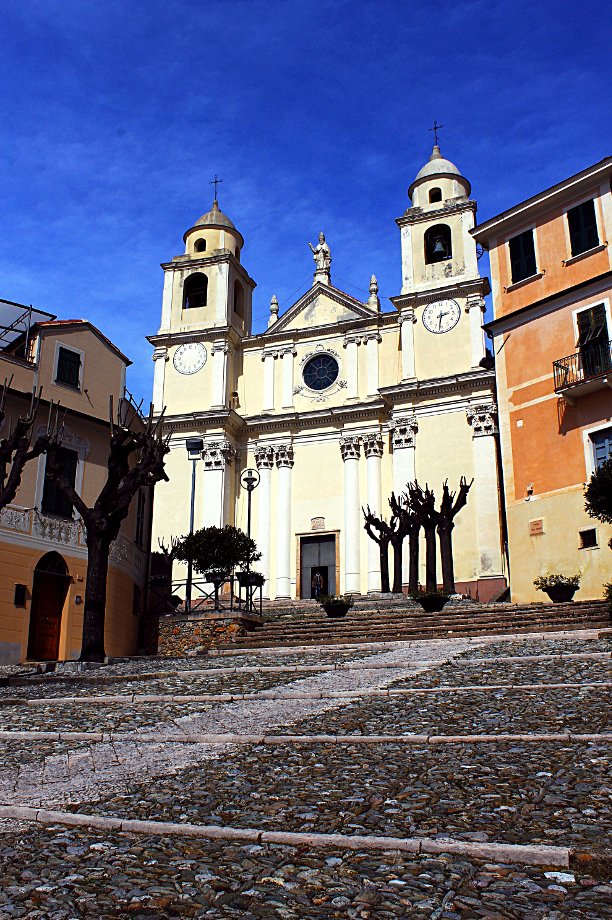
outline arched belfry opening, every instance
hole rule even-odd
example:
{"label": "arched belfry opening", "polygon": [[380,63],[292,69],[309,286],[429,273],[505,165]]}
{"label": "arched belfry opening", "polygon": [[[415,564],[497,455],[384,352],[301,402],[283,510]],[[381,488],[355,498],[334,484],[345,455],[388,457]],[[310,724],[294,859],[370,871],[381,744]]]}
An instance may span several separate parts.
{"label": "arched belfry opening", "polygon": [[447,260],[452,258],[452,241],[451,230],[449,226],[445,224],[439,224],[431,227],[426,231],[424,239],[425,249],[425,260],[427,264],[435,263]]}
{"label": "arched belfry opening", "polygon": [[42,556],[35,568],[33,578],[27,657],[34,660],[52,661],[58,659],[62,614],[71,578],[65,561],[59,553],[52,551]]}
{"label": "arched belfry opening", "polygon": [[199,253],[206,251],[207,247],[206,238],[200,238],[195,241],[194,251]]}
{"label": "arched belfry opening", "polygon": [[207,305],[208,283],[208,278],[206,274],[200,272],[196,272],[188,276],[184,284],[184,292],[183,309],[192,309],[205,307]]}
{"label": "arched belfry opening", "polygon": [[429,203],[434,203],[442,201],[442,191],[440,187],[435,187],[430,190],[429,195]]}
{"label": "arched belfry opening", "polygon": [[234,284],[234,312],[240,319],[244,320],[244,292],[241,282],[235,279]]}

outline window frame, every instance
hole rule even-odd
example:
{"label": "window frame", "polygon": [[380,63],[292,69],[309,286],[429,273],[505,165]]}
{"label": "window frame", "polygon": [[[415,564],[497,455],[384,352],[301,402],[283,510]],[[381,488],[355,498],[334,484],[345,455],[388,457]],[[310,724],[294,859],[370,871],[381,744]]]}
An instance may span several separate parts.
{"label": "window frame", "polygon": [[[599,204],[600,200],[598,190],[594,190],[593,192],[572,203],[572,204],[564,208],[563,217],[564,232],[566,244],[566,250],[568,254],[566,262],[571,262],[575,259],[579,259],[582,256],[595,250],[602,245],[605,235],[602,231],[602,217]],[[593,247],[580,253],[572,254],[571,237],[569,225],[569,212],[591,200],[594,204],[595,218],[598,237],[598,243]]]}
{"label": "window frame", "polygon": [[591,427],[582,431],[583,441],[586,477],[583,485],[586,485],[596,469],[595,456],[595,447],[592,436],[609,429],[612,433],[612,416],[609,419],[596,426]]}
{"label": "window frame", "polygon": [[[508,276],[509,282],[506,288],[508,290],[516,286],[535,278],[539,277],[543,272],[540,263],[537,239],[536,225],[535,224],[514,233],[510,236],[506,237],[505,242]],[[513,276],[510,242],[515,239],[529,233],[532,235],[535,263],[535,271],[531,274],[525,276],[515,280]]]}
{"label": "window frame", "polygon": [[[40,497],[40,511],[43,515],[62,520],[71,521],[75,520],[77,513],[73,504],[70,508],[70,511],[65,514],[54,510],[49,510],[44,507],[45,495],[45,485],[47,481],[47,477],[46,473],[47,463],[45,460]],[[75,491],[79,491],[78,487],[79,479],[83,477],[79,475],[82,461],[78,451],[73,448],[60,446],[60,450],[68,451],[75,456],[74,478],[73,485]],[[63,501],[68,505],[68,499],[60,492]]]}
{"label": "window frame", "polygon": [[[65,387],[74,392],[82,392],[83,388],[85,357],[86,352],[81,349],[68,345],[64,342],[57,340],[55,344],[55,349],[53,371],[53,383],[58,386]],[[60,353],[62,349],[67,352],[70,352],[79,356],[80,361],[79,366],[79,375],[78,386],[65,381],[58,379],[58,374],[60,359]]]}

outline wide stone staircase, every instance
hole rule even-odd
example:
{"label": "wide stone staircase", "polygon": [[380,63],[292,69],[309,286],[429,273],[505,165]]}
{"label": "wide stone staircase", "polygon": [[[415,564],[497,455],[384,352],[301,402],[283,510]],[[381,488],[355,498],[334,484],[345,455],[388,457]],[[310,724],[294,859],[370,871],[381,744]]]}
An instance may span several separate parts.
{"label": "wide stone staircase", "polygon": [[611,628],[612,622],[607,603],[603,601],[587,601],[558,604],[542,603],[519,605],[509,603],[479,604],[463,601],[455,603],[449,602],[441,613],[427,614],[417,605],[405,598],[362,598],[357,599],[347,616],[341,619],[328,618],[319,604],[311,600],[292,601],[283,603],[273,602],[264,608],[264,624],[237,644],[242,647],[293,646],[331,644],[355,644],[367,642],[390,642],[401,640],[487,635],[492,634]]}

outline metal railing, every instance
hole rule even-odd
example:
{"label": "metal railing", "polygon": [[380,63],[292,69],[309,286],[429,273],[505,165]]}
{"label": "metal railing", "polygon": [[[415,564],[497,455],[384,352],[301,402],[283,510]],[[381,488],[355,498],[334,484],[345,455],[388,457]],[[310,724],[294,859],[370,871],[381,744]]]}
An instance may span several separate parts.
{"label": "metal railing", "polygon": [[[262,586],[246,584],[235,575],[231,575],[219,584],[217,596],[215,590],[210,588],[211,583],[203,579],[192,579],[193,598],[190,612],[199,613],[228,611],[229,615],[234,612],[257,614],[263,616]],[[186,579],[172,580],[161,575],[150,578],[149,589],[157,603],[158,614],[162,616],[185,613],[183,597],[186,587]]]}
{"label": "metal railing", "polygon": [[603,342],[603,343],[586,346],[576,353],[553,362],[554,386],[556,392],[562,391],[568,387],[576,385],[604,375],[612,371],[612,342]]}

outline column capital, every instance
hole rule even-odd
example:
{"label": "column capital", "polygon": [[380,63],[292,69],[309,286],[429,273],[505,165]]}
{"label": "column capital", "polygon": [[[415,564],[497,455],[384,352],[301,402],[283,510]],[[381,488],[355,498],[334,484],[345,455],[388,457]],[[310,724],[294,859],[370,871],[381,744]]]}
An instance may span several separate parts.
{"label": "column capital", "polygon": [[362,335],[355,333],[351,333],[345,335],[343,342],[343,347],[347,348],[348,346],[353,344],[359,346],[362,341]]}
{"label": "column capital", "polygon": [[498,413],[497,404],[492,401],[488,403],[476,404],[470,407],[466,410],[467,420],[473,429],[473,438],[488,436],[492,436],[498,433],[498,426],[497,421]]}
{"label": "column capital", "polygon": [[151,357],[154,362],[163,358],[167,362],[169,359],[168,350],[167,346],[156,346]]}
{"label": "column capital", "polygon": [[288,355],[296,357],[297,353],[297,348],[293,345],[287,345],[280,347],[276,353],[281,359]]}
{"label": "column capital", "polygon": [[340,441],[340,448],[343,461],[351,459],[359,459],[361,443],[361,438],[357,436],[341,436]]}
{"label": "column capital", "polygon": [[261,352],[261,359],[263,363],[268,358],[278,358],[279,352],[277,349],[268,349]]}
{"label": "column capital", "polygon": [[217,353],[222,352],[226,355],[229,351],[229,346],[227,342],[223,341],[217,341],[212,343],[211,352],[213,355]]}
{"label": "column capital", "polygon": [[415,448],[416,435],[418,432],[418,423],[416,414],[412,414],[398,417],[391,420],[389,424],[389,428],[392,438],[393,449],[396,450],[406,448]]}
{"label": "column capital", "polygon": [[484,299],[479,295],[469,295],[467,298],[465,308],[465,312],[468,313],[473,309],[479,309],[484,314],[486,309],[486,305]]}
{"label": "column capital", "polygon": [[204,470],[223,470],[227,464],[231,463],[235,455],[235,451],[231,445],[226,439],[222,441],[212,442],[204,445],[202,455],[204,462]]}
{"label": "column capital", "polygon": [[375,432],[364,435],[363,439],[364,451],[366,458],[373,457],[382,457],[383,453],[384,444],[382,436],[380,432]]}
{"label": "column capital", "polygon": [[375,341],[379,343],[382,341],[382,335],[377,331],[370,331],[363,334],[363,341],[366,345],[370,341]]}
{"label": "column capital", "polygon": [[258,469],[272,469],[274,462],[274,448],[270,445],[260,445],[254,449],[254,453],[256,464]]}
{"label": "column capital", "polygon": [[405,323],[417,324],[417,318],[413,310],[400,313],[397,319],[400,326]]}
{"label": "column capital", "polygon": [[274,448],[274,451],[277,468],[285,467],[292,468],[294,464],[294,452],[291,444],[279,445]]}

